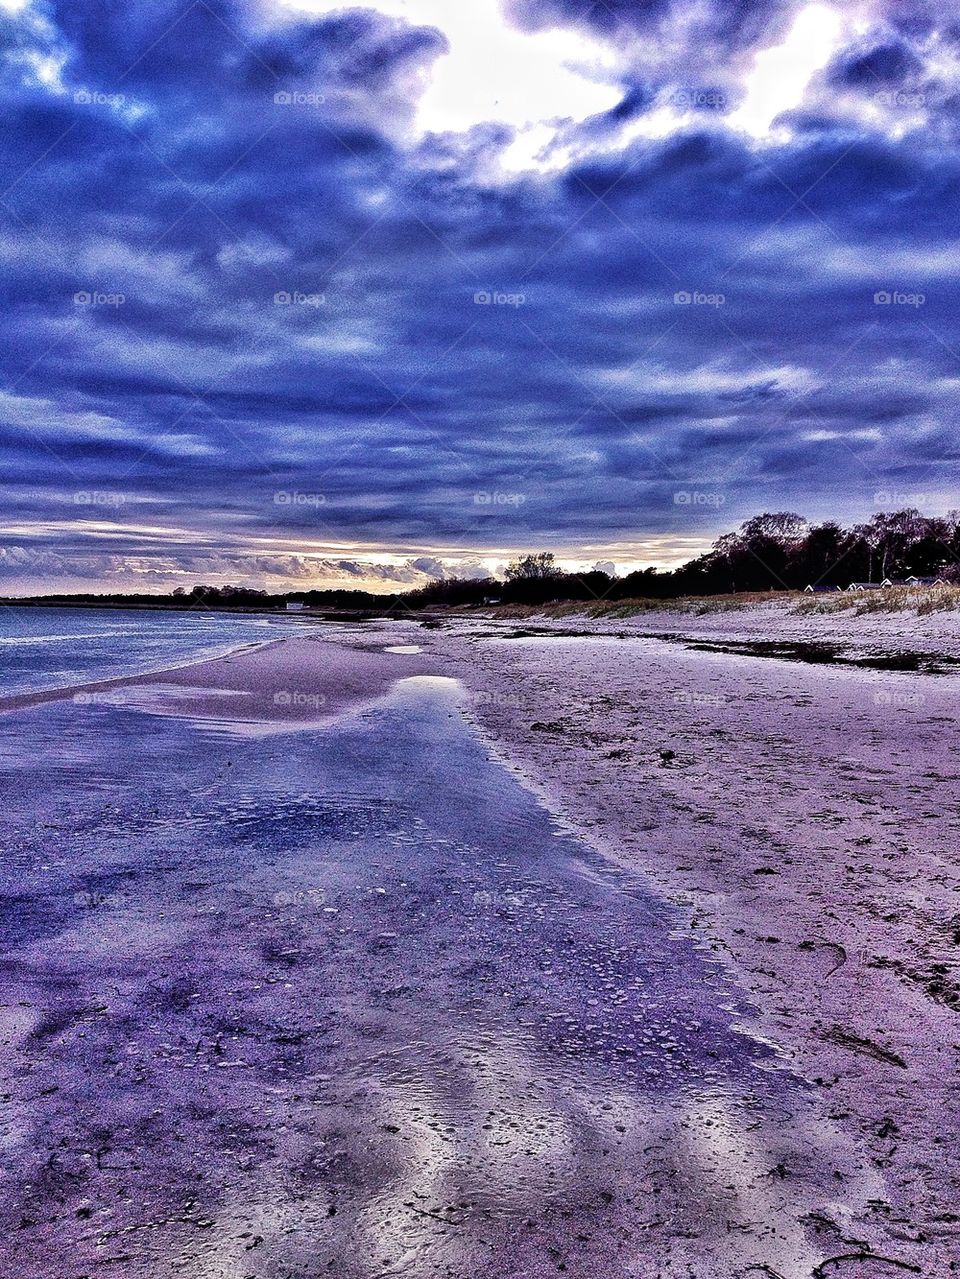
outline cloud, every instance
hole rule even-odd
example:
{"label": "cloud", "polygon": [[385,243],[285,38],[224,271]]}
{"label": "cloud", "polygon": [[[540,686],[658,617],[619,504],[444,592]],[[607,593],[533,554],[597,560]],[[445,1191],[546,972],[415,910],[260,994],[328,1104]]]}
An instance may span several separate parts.
{"label": "cloud", "polygon": [[0,545],[0,581],[20,587],[14,594],[28,593],[21,586],[28,583],[31,594],[63,589],[56,584],[70,582],[83,591],[124,592],[168,592],[178,586],[200,582],[213,585],[226,584],[265,587],[277,592],[299,589],[361,589],[383,594],[411,589],[442,577],[487,577],[490,573],[474,563],[461,566],[452,562],[409,560],[396,563],[296,555],[254,555],[237,553],[140,555],[64,552],[19,545]]}
{"label": "cloud", "polygon": [[[832,57],[760,136],[736,126],[759,56],[788,42],[802,5],[599,5],[589,20],[592,55],[570,73],[602,92],[527,128],[519,98],[504,121],[473,95],[443,135],[426,132],[423,106],[454,60],[466,18],[424,3],[406,23],[392,7],[278,14],[221,0],[209,5],[54,3],[4,15],[0,176],[5,225],[0,231],[0,447],[8,544],[34,545],[17,530],[48,529],[29,569],[51,575],[114,574],[113,555],[129,577],[257,571],[269,577],[419,583],[446,573],[479,573],[520,546],[550,546],[578,561],[620,559],[615,544],[708,537],[764,506],[859,517],[878,488],[948,490],[953,473],[958,298],[953,194],[959,184],[957,39],[933,10],[896,5],[857,31],[849,14]],[[486,32],[550,61],[583,31],[583,5],[516,3],[511,26]],[[109,542],[90,552],[91,516],[110,516]]]}

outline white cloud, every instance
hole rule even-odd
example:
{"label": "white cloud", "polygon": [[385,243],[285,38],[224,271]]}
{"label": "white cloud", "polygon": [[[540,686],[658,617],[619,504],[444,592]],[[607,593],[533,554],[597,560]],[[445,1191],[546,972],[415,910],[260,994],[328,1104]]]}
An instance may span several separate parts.
{"label": "white cloud", "polygon": [[746,95],[739,107],[728,118],[728,123],[758,138],[768,135],[776,116],[800,105],[816,72],[825,67],[842,44],[851,26],[837,10],[825,4],[814,3],[801,10],[784,42],[757,53],[753,67],[746,77]]}
{"label": "white cloud", "polygon": [[736,368],[729,364],[712,362],[687,370],[670,368],[651,362],[633,362],[625,367],[602,370],[595,375],[602,392],[610,388],[668,395],[700,394],[711,395],[735,392],[746,393],[758,387],[775,387],[782,392],[794,394],[807,393],[817,385],[815,376],[808,368],[786,364],[775,366],[755,366],[751,368]]}
{"label": "white cloud", "polygon": [[529,35],[508,23],[497,0],[379,0],[367,5],[344,5],[341,0],[280,0],[287,9],[321,15],[363,6],[417,26],[430,26],[444,33],[450,51],[436,60],[418,105],[415,124],[418,132],[465,132],[479,124],[496,121],[519,130],[513,161],[515,167],[532,167],[537,150],[554,135],[556,121],[581,121],[616,105],[623,93],[616,81],[618,59],[613,49],[578,33],[560,28]]}
{"label": "white cloud", "polygon": [[147,428],[126,423],[104,414],[93,411],[65,408],[49,398],[17,395],[0,389],[0,424],[22,428],[38,439],[52,442],[54,446],[74,441],[136,445],[176,457],[209,455],[216,451],[201,439],[187,432],[158,434]]}

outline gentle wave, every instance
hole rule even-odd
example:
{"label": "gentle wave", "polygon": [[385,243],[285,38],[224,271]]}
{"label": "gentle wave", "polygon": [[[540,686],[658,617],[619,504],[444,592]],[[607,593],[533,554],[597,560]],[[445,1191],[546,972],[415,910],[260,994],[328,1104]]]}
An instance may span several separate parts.
{"label": "gentle wave", "polygon": [[20,609],[12,608],[0,611],[0,694],[9,695],[61,689],[109,678],[154,673],[225,655],[243,646],[298,631],[311,623],[290,619],[210,613],[127,611],[122,610]]}
{"label": "gentle wave", "polygon": [[0,644],[17,646],[50,643],[69,643],[82,640],[97,640],[135,635],[136,631],[107,631],[74,634],[42,636],[0,636]]}

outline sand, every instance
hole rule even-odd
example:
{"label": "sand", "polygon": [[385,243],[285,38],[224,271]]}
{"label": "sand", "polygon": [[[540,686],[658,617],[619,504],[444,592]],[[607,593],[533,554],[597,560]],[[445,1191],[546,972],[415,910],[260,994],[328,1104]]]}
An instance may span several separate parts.
{"label": "sand", "polygon": [[[807,1240],[811,1261],[800,1270],[777,1269],[775,1249],[755,1264],[737,1269],[712,1234],[709,1255],[728,1260],[681,1266],[638,1272],[641,1279],[663,1276],[869,1279],[899,1272],[938,1276],[960,1270],[960,1168],[957,1105],[960,913],[957,855],[960,742],[955,732],[960,678],[948,662],[929,664],[939,674],[890,672],[871,666],[816,664],[721,650],[744,640],[826,640],[856,660],[908,649],[946,658],[960,656],[960,621],[953,616],[797,618],[772,608],[698,618],[669,611],[632,621],[455,619],[436,629],[405,620],[287,641],[145,680],[113,680],[73,693],[77,700],[132,696],[142,708],[282,726],[322,723],[373,700],[406,674],[455,675],[469,691],[471,712],[490,746],[556,814],[612,864],[644,876],[751,998],[750,1030],[774,1044],[815,1093],[813,1129],[785,1131],[757,1156],[776,1195],[764,1197],[754,1180],[755,1221],[740,1215],[725,1228],[757,1239],[770,1232]],[[652,1247],[671,1252],[679,1215],[650,1214]],[[823,1160],[822,1179],[836,1182],[826,1199],[797,1147],[798,1139]],[[672,1200],[689,1215],[692,1187]],[[383,648],[412,645],[424,652],[384,653]],[[720,652],[690,647],[706,639]]]}
{"label": "sand", "polygon": [[[853,659],[916,650],[955,658],[960,652],[960,621],[955,617],[795,617],[774,608],[697,618],[668,611],[626,623],[585,621],[456,624],[433,643],[475,694],[474,711],[489,734],[548,802],[619,863],[643,870],[671,899],[687,905],[691,923],[726,960],[759,1007],[759,1030],[788,1051],[798,1071],[820,1091],[823,1113],[852,1135],[885,1187],[850,1232],[823,1218],[807,1223],[837,1253],[866,1247],[939,1275],[960,1269],[960,1170],[957,1103],[960,993],[960,740],[956,732],[960,675],[903,673],[700,651],[681,641],[827,640]],[[555,636],[496,638],[539,626]],[[827,1273],[890,1273],[891,1267]],[[640,635],[660,629],[670,641]],[[565,639],[563,631],[593,632]]]}

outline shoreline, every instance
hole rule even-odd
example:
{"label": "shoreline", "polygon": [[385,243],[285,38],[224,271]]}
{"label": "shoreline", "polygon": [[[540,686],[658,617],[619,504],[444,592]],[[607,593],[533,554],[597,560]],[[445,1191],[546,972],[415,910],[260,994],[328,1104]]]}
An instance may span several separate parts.
{"label": "shoreline", "polygon": [[44,704],[48,702],[72,699],[85,693],[98,693],[137,684],[177,672],[228,659],[248,651],[253,651],[287,641],[285,636],[276,640],[239,644],[221,653],[188,659],[182,663],[147,669],[129,674],[59,686],[48,689],[30,690],[0,695],[0,714]]}
{"label": "shoreline", "polygon": [[[450,617],[440,629],[406,619],[271,640],[202,663],[0,701],[0,712],[81,695],[141,690],[140,710],[308,729],[375,700],[406,675],[436,674],[456,677],[470,694],[469,712],[492,751],[559,818],[614,865],[642,875],[663,899],[683,909],[692,936],[726,965],[754,1007],[749,1032],[776,1044],[814,1091],[823,1119],[856,1144],[862,1176],[881,1179],[885,1191],[854,1207],[838,1184],[836,1212],[803,1223],[826,1257],[863,1249],[934,1277],[960,1268],[960,1159],[956,1154],[957,1013],[960,1009],[960,881],[953,856],[960,819],[960,777],[950,766],[960,750],[945,737],[956,723],[960,676],[795,661],[689,646],[687,641],[757,636],[771,622],[769,609],[751,615],[684,619],[682,643],[627,623],[596,621],[566,637],[563,623],[543,621],[546,632],[508,639],[518,624]],[[960,627],[942,616],[917,640],[960,655]],[[903,636],[889,625],[869,627],[872,644],[897,644]],[[788,1166],[775,1173],[787,1190],[799,1173]],[[414,643],[422,653],[384,653],[390,645]]]}
{"label": "shoreline", "polygon": [[72,701],[82,705],[124,704],[123,693],[145,692],[147,698],[136,703],[141,709],[155,709],[158,713],[187,714],[193,718],[255,723],[322,724],[353,707],[374,700],[386,693],[395,681],[407,675],[424,673],[422,663],[412,655],[387,653],[371,649],[362,657],[338,647],[330,633],[277,638],[238,645],[223,655],[128,675],[0,697],[0,715],[56,702]]}

